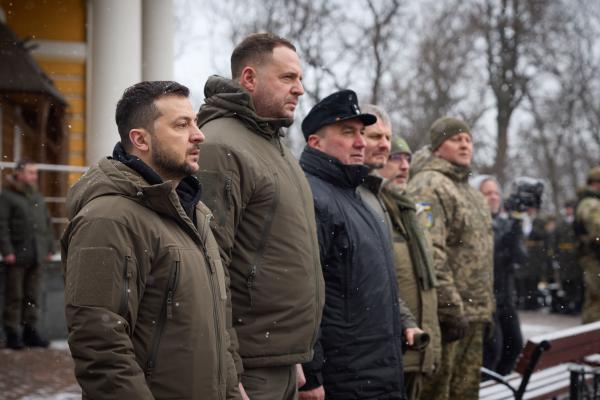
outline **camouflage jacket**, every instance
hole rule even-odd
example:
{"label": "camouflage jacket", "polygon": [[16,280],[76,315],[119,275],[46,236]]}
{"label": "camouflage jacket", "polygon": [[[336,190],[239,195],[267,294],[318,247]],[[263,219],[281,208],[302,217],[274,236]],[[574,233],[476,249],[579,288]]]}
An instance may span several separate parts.
{"label": "camouflage jacket", "polygon": [[438,284],[438,315],[441,320],[449,320],[459,314],[466,316],[470,321],[490,321],[494,307],[493,286],[493,236],[491,214],[482,195],[468,184],[470,170],[453,164],[441,158],[431,155],[428,149],[423,149],[415,155],[411,173],[413,177],[409,183],[407,193],[417,202],[417,212],[422,224],[429,229],[433,247],[433,258]]}
{"label": "camouflage jacket", "polygon": [[578,225],[581,226],[578,236],[580,243],[580,256],[585,257],[594,254],[600,254],[600,192],[588,187],[579,193],[579,200],[575,214],[575,218],[576,232]]}

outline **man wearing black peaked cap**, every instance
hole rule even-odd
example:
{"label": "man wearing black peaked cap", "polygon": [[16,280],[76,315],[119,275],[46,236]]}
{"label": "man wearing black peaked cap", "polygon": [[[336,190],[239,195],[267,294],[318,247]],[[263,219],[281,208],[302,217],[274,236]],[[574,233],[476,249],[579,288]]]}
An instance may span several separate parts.
{"label": "man wearing black peaked cap", "polygon": [[402,365],[401,326],[393,260],[389,241],[383,227],[360,197],[356,190],[370,170],[364,164],[365,148],[364,127],[378,121],[373,114],[361,113],[355,92],[343,89],[327,97],[313,107],[302,123],[302,129],[308,144],[299,160],[312,190],[314,202],[321,263],[326,285],[325,304],[320,337],[317,342],[313,361],[303,365],[307,381],[300,393],[301,399],[367,399],[404,399]]}

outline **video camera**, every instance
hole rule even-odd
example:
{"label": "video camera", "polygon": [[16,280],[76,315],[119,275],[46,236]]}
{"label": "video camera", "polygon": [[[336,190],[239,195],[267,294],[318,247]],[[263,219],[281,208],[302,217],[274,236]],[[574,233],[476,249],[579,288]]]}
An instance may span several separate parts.
{"label": "video camera", "polygon": [[512,184],[510,194],[504,203],[506,211],[511,212],[523,212],[530,208],[535,208],[539,209],[541,206],[544,187],[543,182],[537,179],[528,177],[518,177]]}

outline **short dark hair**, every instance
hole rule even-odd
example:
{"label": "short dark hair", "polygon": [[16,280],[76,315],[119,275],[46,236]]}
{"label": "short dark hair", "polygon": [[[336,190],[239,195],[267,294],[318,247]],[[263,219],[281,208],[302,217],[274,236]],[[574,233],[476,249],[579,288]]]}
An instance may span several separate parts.
{"label": "short dark hair", "polygon": [[242,42],[236,46],[231,56],[231,68],[232,78],[237,78],[241,75],[242,69],[252,62],[261,62],[266,55],[271,55],[275,47],[282,46],[289,48],[295,52],[296,50],[295,46],[289,41],[272,33],[253,33],[244,38]]}
{"label": "short dark hair", "polygon": [[136,128],[143,128],[151,132],[153,131],[153,122],[160,116],[160,112],[155,105],[154,101],[163,96],[171,95],[185,97],[189,97],[189,89],[185,86],[173,81],[143,81],[127,88],[118,102],[116,108],[115,118],[122,144],[127,151],[131,148],[131,143],[129,137],[129,130]]}
{"label": "short dark hair", "polygon": [[15,166],[14,171],[17,172],[24,170],[27,165],[34,165],[36,164],[33,160],[25,158],[24,158],[17,161]]}

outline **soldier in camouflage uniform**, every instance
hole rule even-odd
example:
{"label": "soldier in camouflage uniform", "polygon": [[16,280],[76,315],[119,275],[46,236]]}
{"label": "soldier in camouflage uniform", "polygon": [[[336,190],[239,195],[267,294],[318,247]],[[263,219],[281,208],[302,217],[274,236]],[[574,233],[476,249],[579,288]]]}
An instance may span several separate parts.
{"label": "soldier in camouflage uniform", "polygon": [[582,323],[589,323],[600,320],[600,166],[597,166],[588,173],[587,186],[579,192],[579,197],[575,213],[575,221],[574,228],[579,242],[578,253],[578,259],[584,273],[585,293],[584,303],[582,313]]}
{"label": "soldier in camouflage uniform", "polygon": [[431,399],[478,399],[484,325],[490,322],[494,307],[493,290],[493,236],[490,212],[482,195],[468,184],[472,154],[472,145],[470,129],[464,122],[454,118],[445,117],[438,120],[430,128],[431,146],[416,153],[411,171],[413,177],[408,186],[407,192],[416,202],[420,217],[429,230],[433,245],[433,258],[438,286],[438,314],[442,337],[442,360],[439,373],[425,382],[422,398]]}

